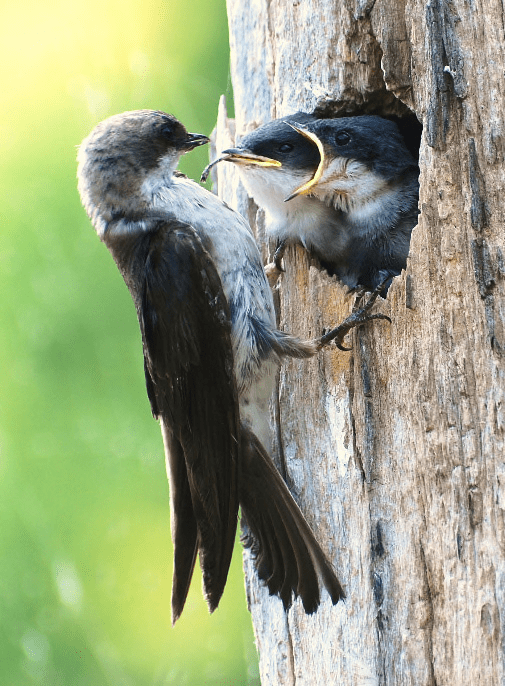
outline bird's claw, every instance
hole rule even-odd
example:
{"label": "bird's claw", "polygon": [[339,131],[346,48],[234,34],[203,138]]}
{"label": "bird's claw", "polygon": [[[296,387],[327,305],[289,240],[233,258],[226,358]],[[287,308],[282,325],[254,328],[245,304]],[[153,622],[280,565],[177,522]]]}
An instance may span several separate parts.
{"label": "bird's claw", "polygon": [[264,268],[265,274],[271,288],[274,288],[276,284],[281,272],[284,271],[283,269],[278,267],[278,265],[274,262],[267,264]]}
{"label": "bird's claw", "polygon": [[[343,351],[349,351],[353,348],[348,348],[343,345],[343,341],[348,332],[355,327],[370,321],[377,319],[384,319],[391,323],[391,319],[386,315],[380,313],[370,314],[370,311],[378,296],[384,289],[389,278],[376,287],[365,304],[361,307],[355,305],[351,314],[340,325],[323,335],[319,340],[317,345],[319,350],[333,341],[338,348]],[[358,298],[357,304],[361,298]]]}
{"label": "bird's claw", "polygon": [[283,267],[281,262],[283,258],[286,248],[286,241],[281,241],[278,245],[274,253],[273,262],[280,273],[285,271]]}
{"label": "bird's claw", "polygon": [[345,337],[350,330],[355,327],[375,319],[383,319],[388,321],[391,323],[390,317],[379,313],[373,314],[364,313],[363,310],[358,310],[357,312],[353,313],[337,327],[320,338],[318,347],[320,349],[327,345],[329,342],[334,341],[337,348],[342,351],[348,351],[352,350],[352,347],[344,347],[343,342]]}
{"label": "bird's claw", "polygon": [[265,266],[265,273],[271,288],[274,287],[281,273],[286,272],[282,265],[282,261],[286,246],[286,242],[282,241],[278,243],[278,244],[273,257],[273,261]]}

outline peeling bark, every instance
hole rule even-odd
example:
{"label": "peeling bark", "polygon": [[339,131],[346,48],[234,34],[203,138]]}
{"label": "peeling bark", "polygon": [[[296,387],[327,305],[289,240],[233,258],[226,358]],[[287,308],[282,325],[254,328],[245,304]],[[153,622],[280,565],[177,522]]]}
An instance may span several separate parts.
{"label": "peeling bark", "polygon": [[[392,326],[380,321],[352,333],[352,353],[328,350],[312,361],[288,361],[281,369],[273,416],[284,477],[347,589],[348,600],[333,607],[327,596],[317,615],[306,616],[297,602],[289,612],[259,584],[247,553],[245,563],[249,601],[258,645],[262,685],[321,684],[424,686],[505,685],[505,312],[504,119],[505,11],[501,1],[379,0],[252,0],[248,3],[228,0],[236,122],[229,121],[221,103],[217,132],[216,149],[230,147],[245,132],[270,119],[302,110],[325,116],[369,113],[397,117],[410,147],[419,145],[421,218],[413,234],[408,266],[376,308],[392,318]],[[341,285],[309,261],[302,248],[290,248],[285,255],[286,268],[277,291],[280,327],[304,337],[312,337],[346,317],[353,303]],[[232,166],[221,164],[215,170],[219,194],[251,221],[267,261],[273,247],[267,244],[261,213],[245,193]]]}

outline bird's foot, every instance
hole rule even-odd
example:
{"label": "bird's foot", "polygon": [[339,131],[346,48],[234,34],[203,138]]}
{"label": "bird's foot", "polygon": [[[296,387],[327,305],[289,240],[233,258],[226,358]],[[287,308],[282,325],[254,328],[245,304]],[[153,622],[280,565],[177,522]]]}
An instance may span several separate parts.
{"label": "bird's foot", "polygon": [[361,299],[365,291],[359,292],[352,313],[340,325],[321,336],[317,344],[319,350],[333,341],[338,348],[343,351],[350,351],[352,348],[343,347],[343,341],[348,332],[353,328],[370,321],[377,319],[384,319],[391,323],[391,319],[386,315],[380,313],[370,314],[370,311],[379,295],[384,289],[389,279],[389,277],[376,287],[364,305],[360,307]]}
{"label": "bird's foot", "polygon": [[286,247],[286,242],[281,240],[278,244],[273,257],[273,261],[265,266],[265,273],[270,286],[272,288],[274,287],[280,275],[285,271],[281,264]]}
{"label": "bird's foot", "polygon": [[264,269],[270,288],[274,288],[280,275],[284,270],[278,267],[275,262],[265,265]]}
{"label": "bird's foot", "polygon": [[285,271],[282,265],[282,261],[286,248],[286,240],[281,240],[278,244],[274,254],[273,261],[274,265],[275,265],[279,272]]}

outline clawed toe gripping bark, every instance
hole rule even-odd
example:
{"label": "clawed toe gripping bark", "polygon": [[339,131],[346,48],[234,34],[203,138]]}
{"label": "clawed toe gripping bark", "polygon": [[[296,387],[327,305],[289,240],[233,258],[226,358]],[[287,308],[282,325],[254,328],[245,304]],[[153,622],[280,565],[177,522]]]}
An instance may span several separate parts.
{"label": "clawed toe gripping bark", "polygon": [[349,351],[353,348],[348,348],[343,345],[343,341],[348,332],[355,327],[370,321],[377,319],[383,319],[391,323],[391,319],[386,315],[380,313],[370,314],[370,311],[374,304],[377,298],[384,289],[390,278],[389,277],[376,287],[363,307],[358,306],[361,301],[361,293],[358,298],[351,314],[338,326],[325,334],[318,340],[317,345],[319,350],[326,346],[333,340],[336,346],[343,351]]}

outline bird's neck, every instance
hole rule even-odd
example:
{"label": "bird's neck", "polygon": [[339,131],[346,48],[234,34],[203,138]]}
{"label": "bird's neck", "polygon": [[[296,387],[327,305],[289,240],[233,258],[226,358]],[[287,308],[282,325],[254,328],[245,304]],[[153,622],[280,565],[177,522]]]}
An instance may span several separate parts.
{"label": "bird's neck", "polygon": [[384,182],[380,184],[363,184],[357,188],[356,192],[340,194],[333,189],[329,190],[322,188],[316,190],[318,200],[329,207],[333,207],[341,216],[341,223],[352,227],[355,237],[363,233],[363,238],[371,232],[378,234],[384,231],[389,231],[399,223],[401,217],[417,207],[418,189],[417,172],[407,173],[403,178],[390,182]]}

